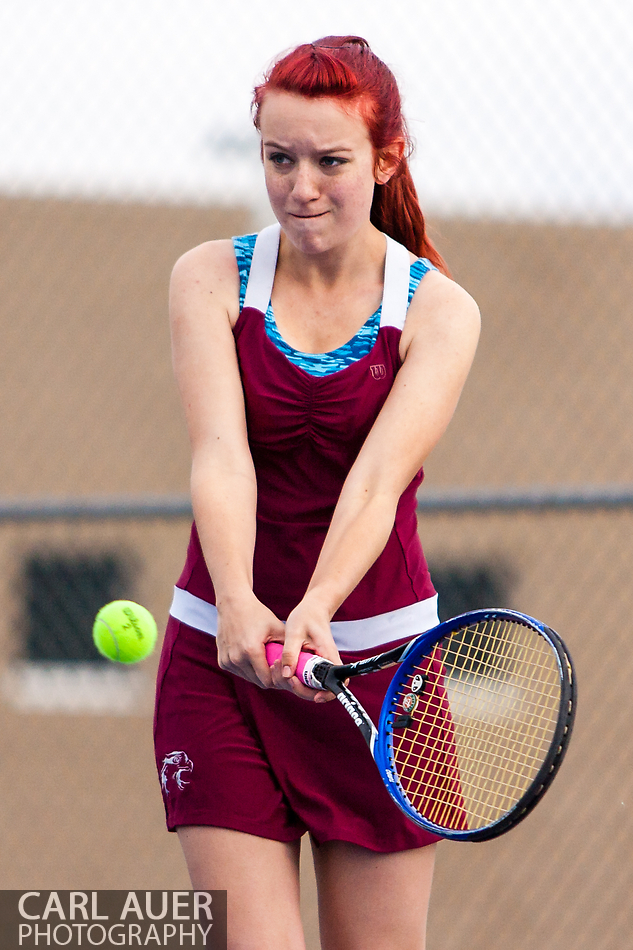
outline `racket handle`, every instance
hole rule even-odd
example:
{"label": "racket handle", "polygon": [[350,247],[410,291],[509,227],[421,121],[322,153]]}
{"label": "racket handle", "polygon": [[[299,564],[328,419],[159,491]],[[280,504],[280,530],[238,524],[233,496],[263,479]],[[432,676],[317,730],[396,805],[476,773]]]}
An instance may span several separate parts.
{"label": "racket handle", "polygon": [[[312,675],[312,670],[317,663],[329,662],[322,657],[303,651],[299,655],[296,671],[296,676],[307,686],[313,689],[323,689],[322,685]],[[277,642],[270,642],[266,644],[266,658],[271,667],[276,660],[281,658],[283,651],[283,645]]]}

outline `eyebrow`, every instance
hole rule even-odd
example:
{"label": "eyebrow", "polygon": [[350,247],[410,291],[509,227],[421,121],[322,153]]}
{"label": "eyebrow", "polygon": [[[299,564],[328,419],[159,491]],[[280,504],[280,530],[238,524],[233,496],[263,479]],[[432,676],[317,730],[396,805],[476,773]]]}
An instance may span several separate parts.
{"label": "eyebrow", "polygon": [[[318,154],[329,154],[335,152],[351,152],[354,150],[349,147],[341,145],[342,146],[334,146],[318,150]],[[264,141],[263,143],[264,147],[276,148],[282,151],[289,151],[292,149],[288,146],[282,145],[273,141]]]}

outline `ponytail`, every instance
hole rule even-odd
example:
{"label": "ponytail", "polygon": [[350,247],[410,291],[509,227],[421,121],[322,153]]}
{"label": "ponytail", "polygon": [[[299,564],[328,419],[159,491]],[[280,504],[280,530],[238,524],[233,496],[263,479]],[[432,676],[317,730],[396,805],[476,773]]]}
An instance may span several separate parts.
{"label": "ponytail", "polygon": [[428,259],[440,271],[450,277],[447,265],[428,237],[424,218],[407,160],[404,156],[396,172],[385,185],[376,184],[370,215],[370,220],[374,226],[400,243],[417,256]]}

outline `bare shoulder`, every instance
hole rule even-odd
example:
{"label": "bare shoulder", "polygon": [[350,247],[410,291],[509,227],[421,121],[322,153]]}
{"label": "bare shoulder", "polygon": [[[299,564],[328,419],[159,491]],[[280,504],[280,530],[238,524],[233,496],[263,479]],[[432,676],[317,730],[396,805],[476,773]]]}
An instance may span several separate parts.
{"label": "bare shoulder", "polygon": [[480,311],[475,301],[467,291],[453,280],[436,271],[429,271],[423,278],[414,295],[408,312],[402,336],[401,347],[402,354],[406,353],[413,341],[422,337],[428,340],[442,338],[447,342],[460,340],[469,349],[476,347],[480,329]]}
{"label": "bare shoulder", "polygon": [[175,263],[173,273],[178,277],[200,272],[211,278],[224,276],[228,272],[237,274],[237,265],[232,240],[223,240],[207,241],[185,252]]}
{"label": "bare shoulder", "polygon": [[170,312],[173,320],[197,312],[202,308],[206,312],[212,311],[227,314],[232,325],[237,318],[239,311],[239,275],[232,240],[207,241],[184,253],[176,262],[172,272],[170,287]]}

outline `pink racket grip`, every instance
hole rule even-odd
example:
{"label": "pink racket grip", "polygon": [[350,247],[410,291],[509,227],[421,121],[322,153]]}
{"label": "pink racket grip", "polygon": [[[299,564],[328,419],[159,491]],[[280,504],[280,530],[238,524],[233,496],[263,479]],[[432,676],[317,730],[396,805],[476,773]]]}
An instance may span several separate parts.
{"label": "pink racket grip", "polygon": [[[311,672],[316,663],[323,662],[323,658],[311,653],[302,651],[299,655],[296,671],[296,676],[307,686],[313,689],[323,689],[319,682],[313,677]],[[271,667],[277,659],[281,659],[283,651],[283,645],[277,642],[271,642],[266,644],[266,658]]]}

